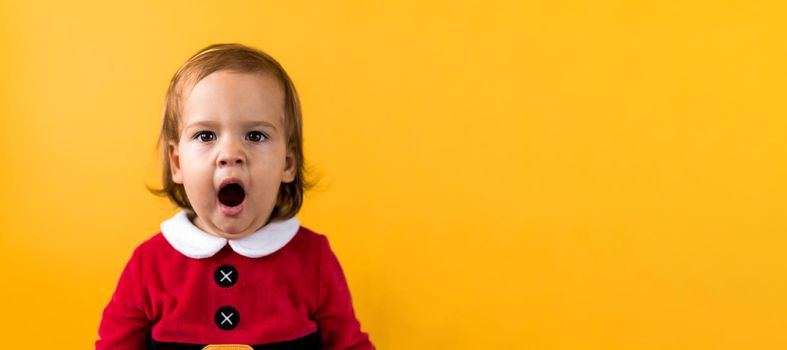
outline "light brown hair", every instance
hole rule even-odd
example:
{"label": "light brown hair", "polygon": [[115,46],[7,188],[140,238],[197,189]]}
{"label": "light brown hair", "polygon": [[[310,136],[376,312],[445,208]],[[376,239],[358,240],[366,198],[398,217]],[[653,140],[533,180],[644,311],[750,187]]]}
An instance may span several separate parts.
{"label": "light brown hair", "polygon": [[169,85],[162,114],[163,120],[159,141],[163,164],[162,181],[163,188],[147,188],[154,194],[168,197],[173,203],[182,208],[194,212],[186,194],[184,185],[173,182],[168,154],[168,142],[178,143],[180,136],[179,124],[182,116],[182,101],[187,90],[212,73],[223,70],[245,73],[272,74],[278,81],[284,92],[284,112],[287,149],[291,151],[296,161],[296,175],[291,183],[282,183],[279,188],[278,198],[268,221],[283,220],[295,216],[302,206],[304,192],[314,185],[305,179],[305,169],[302,140],[302,117],[299,99],[294,84],[280,64],[273,58],[260,50],[240,44],[215,44],[202,49],[186,61],[173,76]]}

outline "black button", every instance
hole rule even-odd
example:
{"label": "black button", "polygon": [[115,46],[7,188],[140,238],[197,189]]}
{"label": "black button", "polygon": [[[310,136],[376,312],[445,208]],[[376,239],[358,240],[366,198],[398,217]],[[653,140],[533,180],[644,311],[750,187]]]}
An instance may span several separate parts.
{"label": "black button", "polygon": [[215,322],[218,327],[224,330],[229,330],[233,329],[238,326],[240,319],[238,311],[234,308],[230,306],[222,306],[216,313],[214,319]]}
{"label": "black button", "polygon": [[229,265],[221,265],[214,273],[214,279],[217,284],[221,287],[227,288],[233,286],[236,282],[238,278],[238,272],[233,266]]}

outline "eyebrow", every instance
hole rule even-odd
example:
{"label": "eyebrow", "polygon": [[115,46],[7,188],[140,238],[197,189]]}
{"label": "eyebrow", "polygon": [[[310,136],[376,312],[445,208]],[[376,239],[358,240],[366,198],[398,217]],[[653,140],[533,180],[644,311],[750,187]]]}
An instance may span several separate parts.
{"label": "eyebrow", "polygon": [[[207,120],[200,120],[191,123],[185,126],[183,130],[190,129],[200,127],[200,126],[205,127],[215,127],[220,123],[216,122]],[[267,127],[277,131],[277,126],[269,122],[265,121],[254,120],[256,121],[242,122],[240,123],[245,127],[253,127],[258,126]]]}

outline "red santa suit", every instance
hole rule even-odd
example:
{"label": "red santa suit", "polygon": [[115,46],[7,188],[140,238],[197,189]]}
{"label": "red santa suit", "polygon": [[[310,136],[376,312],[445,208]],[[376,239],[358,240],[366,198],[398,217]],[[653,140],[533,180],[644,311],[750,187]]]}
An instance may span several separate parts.
{"label": "red santa suit", "polygon": [[212,344],[245,344],[254,349],[374,349],[366,333],[362,332],[353,310],[350,293],[342,269],[325,236],[301,226],[297,218],[267,224],[259,230],[241,239],[229,240],[205,233],[190,221],[184,210],[161,224],[161,231],[136,248],[122,273],[113,296],[103,312],[96,349],[199,349]]}

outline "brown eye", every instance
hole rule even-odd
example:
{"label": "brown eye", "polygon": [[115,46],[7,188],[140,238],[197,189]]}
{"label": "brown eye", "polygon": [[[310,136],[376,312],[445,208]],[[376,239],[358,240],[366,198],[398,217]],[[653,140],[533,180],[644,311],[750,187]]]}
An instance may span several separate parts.
{"label": "brown eye", "polygon": [[215,140],[216,137],[214,133],[209,131],[200,131],[196,136],[196,138],[200,141],[205,142],[209,142]]}
{"label": "brown eye", "polygon": [[252,131],[247,134],[247,138],[249,141],[256,142],[260,142],[267,138],[262,132],[256,131]]}

